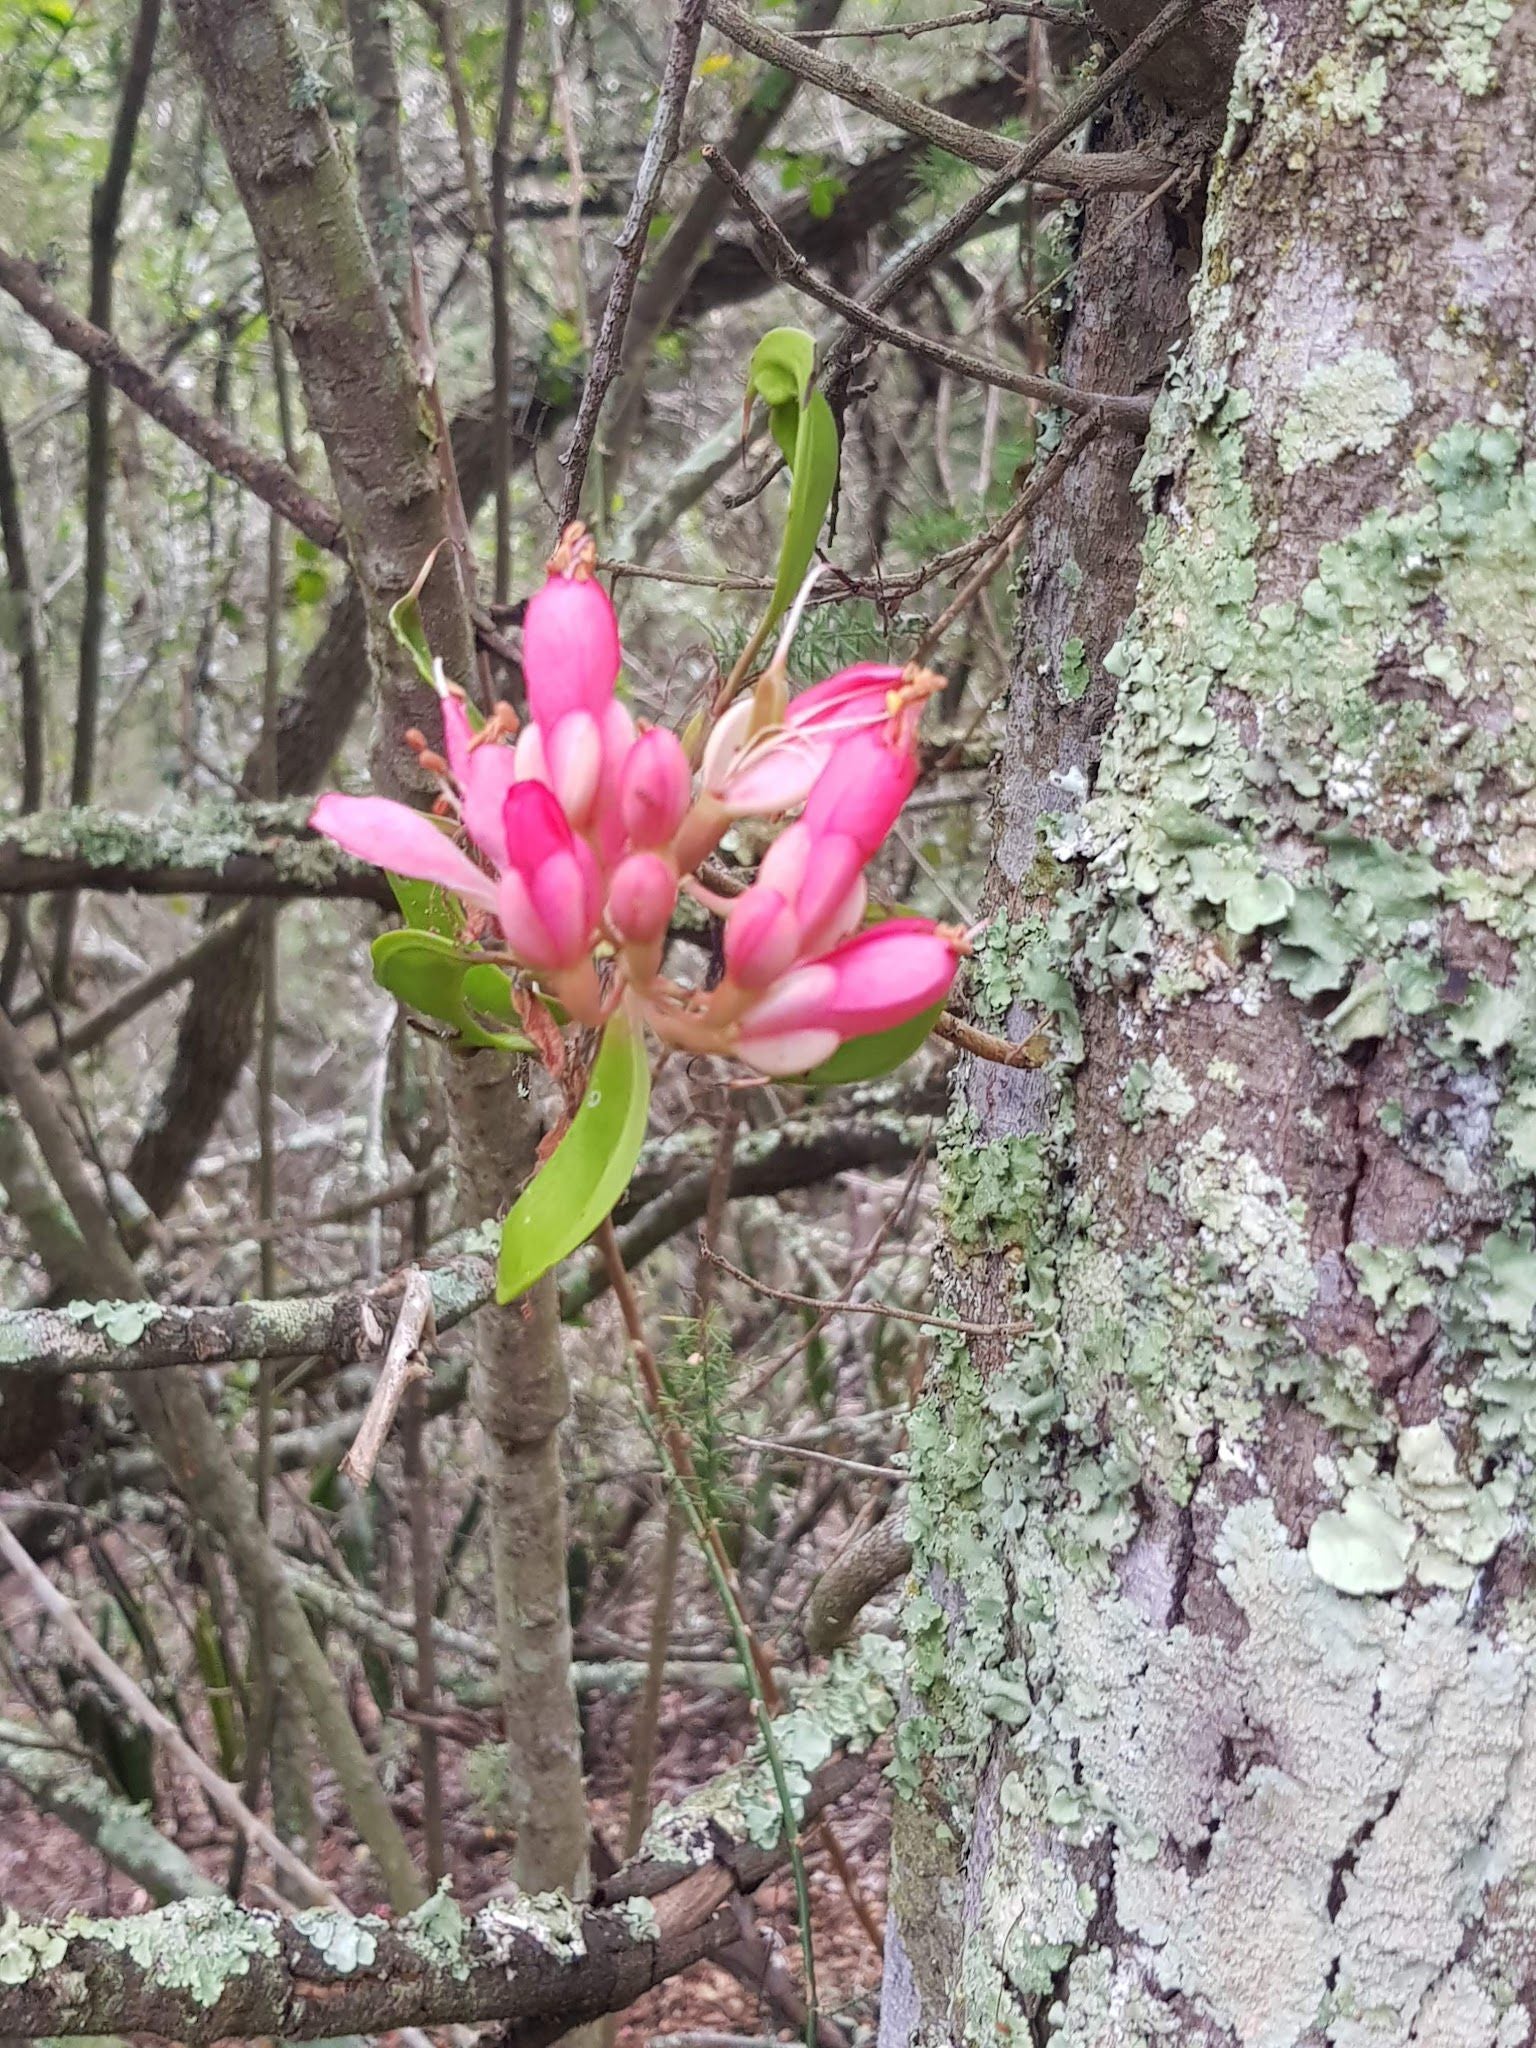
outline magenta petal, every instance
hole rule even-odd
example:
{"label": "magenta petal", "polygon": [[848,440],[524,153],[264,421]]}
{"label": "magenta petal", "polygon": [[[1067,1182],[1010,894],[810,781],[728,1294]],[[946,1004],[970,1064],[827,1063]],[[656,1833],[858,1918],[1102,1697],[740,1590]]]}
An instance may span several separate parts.
{"label": "magenta petal", "polygon": [[545,926],[534,905],[527,885],[519,873],[510,869],[501,876],[498,888],[496,914],[507,943],[519,960],[537,971],[548,971],[557,965]]}
{"label": "magenta petal", "polygon": [[741,1020],[742,1038],[812,1027],[837,1029],[829,1011],[837,989],[837,974],[826,962],[794,969],[779,979]]}
{"label": "magenta petal", "polygon": [[921,1013],[949,993],[961,957],[951,936],[925,920],[896,918],[856,936],[823,958],[819,965],[834,976],[835,988],[825,1015],[844,1039],[891,1028]]}
{"label": "magenta petal", "polygon": [[496,908],[495,885],[428,815],[388,799],[328,793],[317,802],[309,820],[312,828],[357,857],[408,878],[438,884],[467,901],[488,909]]}
{"label": "magenta petal", "polygon": [[493,743],[480,746],[469,755],[461,779],[461,816],[470,838],[499,870],[508,863],[503,814],[505,801],[518,772],[517,756],[511,746]]}
{"label": "magenta petal", "polygon": [[890,831],[916,781],[918,766],[914,748],[892,741],[883,731],[864,731],[840,741],[807,800],[804,822],[813,835],[845,834],[857,843],[865,860],[871,857]]}
{"label": "magenta petal", "polygon": [[588,952],[592,933],[591,900],[586,878],[574,850],[551,854],[528,877],[528,889],[534,908],[548,936],[551,962],[558,967],[571,967]]}
{"label": "magenta petal", "polygon": [[723,945],[726,975],[739,989],[764,990],[789,969],[800,949],[800,925],[786,900],[775,890],[759,882],[733,902],[725,922]]}
{"label": "magenta petal", "polygon": [[846,731],[862,724],[877,724],[889,715],[888,704],[889,695],[901,686],[903,669],[887,664],[866,663],[850,666],[793,698],[786,713],[786,724],[793,729],[809,729],[830,725]]}
{"label": "magenta petal", "polygon": [[471,753],[473,733],[464,699],[450,690],[439,697],[444,738],[444,749],[451,775],[461,788],[465,785]]}
{"label": "magenta petal", "polygon": [[692,776],[687,754],[675,734],[659,726],[644,733],[633,745],[623,765],[620,786],[620,803],[624,827],[632,844],[640,848],[660,848],[671,842],[689,806]]}
{"label": "magenta petal", "polygon": [[608,890],[607,920],[618,939],[632,945],[653,945],[665,934],[676,898],[678,884],[671,868],[658,853],[641,851],[629,854],[616,867]]}
{"label": "magenta petal", "polygon": [[550,856],[571,850],[573,838],[571,827],[553,792],[541,782],[519,781],[508,791],[502,808],[508,865],[529,878]]}
{"label": "magenta petal", "polygon": [[860,887],[864,862],[862,848],[846,835],[828,834],[814,840],[814,848],[793,906],[802,930],[802,951],[813,957],[846,933],[845,911],[853,892]]}

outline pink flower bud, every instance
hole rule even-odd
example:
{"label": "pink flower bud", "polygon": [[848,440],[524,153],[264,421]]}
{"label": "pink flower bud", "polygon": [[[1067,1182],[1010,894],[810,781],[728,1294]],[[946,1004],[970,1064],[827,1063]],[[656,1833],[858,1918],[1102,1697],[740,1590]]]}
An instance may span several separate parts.
{"label": "pink flower bud", "polygon": [[509,791],[504,805],[504,827],[509,859],[497,893],[497,914],[510,947],[527,965],[541,972],[575,967],[590,951],[601,900],[601,881],[591,850],[574,834],[554,794],[539,782],[520,782]]}
{"label": "pink flower bud", "polygon": [[964,944],[955,934],[924,920],[895,918],[856,935],[813,964],[796,968],[781,978],[740,1020],[738,1039],[739,1056],[763,1073],[782,1076],[801,1072],[827,1058],[844,1041],[889,1029],[916,1017],[942,999],[951,987]]}
{"label": "pink flower bud", "polygon": [[612,605],[594,574],[595,551],[580,525],[568,528],[552,560],[550,577],[528,603],[523,625],[523,660],[529,712],[548,732],[566,713],[581,709],[599,720],[612,694],[620,663],[619,633]]}
{"label": "pink flower bud", "polygon": [[626,945],[653,946],[665,935],[676,899],[678,883],[669,863],[655,852],[643,851],[627,855],[617,866],[610,881],[607,902],[607,922],[617,938]]}
{"label": "pink flower bud", "polygon": [[544,735],[544,749],[549,782],[570,824],[580,832],[589,826],[597,799],[603,767],[603,740],[598,720],[586,710],[567,711]]}
{"label": "pink flower bud", "polygon": [[762,991],[790,968],[800,949],[800,925],[784,896],[760,882],[734,901],[725,921],[723,943],[725,969],[728,980],[743,990]]}
{"label": "pink flower bud", "polygon": [[310,816],[310,827],[355,856],[405,877],[439,885],[468,902],[489,910],[496,908],[495,884],[430,816],[388,799],[327,793],[318,800]]}
{"label": "pink flower bud", "polygon": [[632,845],[641,848],[659,848],[671,843],[688,808],[691,791],[691,774],[687,754],[674,733],[656,726],[642,734],[630,750],[622,768],[620,783],[620,805],[624,828]]}

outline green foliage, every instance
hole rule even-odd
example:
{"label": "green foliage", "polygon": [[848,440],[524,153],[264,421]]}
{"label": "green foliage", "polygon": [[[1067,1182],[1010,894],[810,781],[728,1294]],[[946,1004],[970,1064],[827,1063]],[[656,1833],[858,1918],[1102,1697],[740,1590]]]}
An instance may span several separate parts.
{"label": "green foliage", "polygon": [[638,1025],[621,1010],[607,1024],[582,1102],[554,1153],[511,1209],[502,1227],[496,1295],[501,1304],[515,1299],[589,1237],[608,1216],[628,1185],[646,1131],[651,1077],[643,1035]]}
{"label": "green foliage", "polygon": [[424,1015],[452,1025],[464,1045],[523,1054],[534,1048],[522,1033],[489,1029],[482,1018],[512,1020],[511,981],[500,967],[468,957],[454,939],[433,931],[407,928],[382,934],[371,945],[374,979],[402,1003]]}
{"label": "green foliage", "polygon": [[838,439],[835,421],[823,393],[810,389],[814,365],[814,340],[805,331],[788,327],[770,330],[755,347],[746,376],[748,392],[761,398],[769,410],[771,431],[791,474],[790,497],[774,588],[762,626],[770,626],[792,603],[809,569],[836,484],[838,469]]}

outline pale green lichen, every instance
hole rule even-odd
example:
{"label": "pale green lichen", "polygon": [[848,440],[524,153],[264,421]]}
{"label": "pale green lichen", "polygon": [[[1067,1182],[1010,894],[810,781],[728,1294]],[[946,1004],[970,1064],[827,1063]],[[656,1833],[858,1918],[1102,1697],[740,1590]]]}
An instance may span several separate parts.
{"label": "pale green lichen", "polygon": [[61,1933],[54,1927],[24,1925],[14,1909],[7,1909],[0,1921],[0,1985],[23,1985],[40,1971],[51,1969],[61,1962],[67,1950],[67,1942]]}
{"label": "pale green lichen", "polygon": [[650,1899],[638,1896],[622,1901],[615,1912],[635,1941],[657,1941],[660,1937],[660,1923],[653,1903]]}
{"label": "pale green lichen", "polygon": [[127,1919],[109,1920],[71,1914],[61,1925],[64,1936],[98,1942],[128,1956],[142,1973],[168,1990],[186,1992],[194,2005],[206,2009],[216,2006],[232,1979],[248,1975],[255,1960],[277,1960],[281,1954],[275,1915],[240,1906],[223,1896],[179,1901]]}
{"label": "pale green lichen", "polygon": [[[789,1796],[792,1822],[799,1820],[814,1772],[839,1749],[862,1755],[893,1722],[901,1664],[899,1645],[871,1633],[835,1655],[826,1672],[803,1689],[795,1706],[773,1718],[774,1741]],[[714,1859],[718,1829],[730,1840],[771,1848],[783,1837],[786,1817],[774,1774],[760,1738],[738,1765],[722,1773],[678,1805],[659,1804],[643,1840],[641,1854],[657,1861],[701,1867]]]}
{"label": "pale green lichen", "polygon": [[370,1968],[376,1958],[378,1934],[384,1930],[384,1923],[373,1916],[356,1917],[343,1909],[318,1907],[304,1910],[294,1915],[293,1924],[316,1951],[327,1968],[339,1976]]}
{"label": "pale green lichen", "polygon": [[468,1956],[469,1922],[451,1893],[451,1880],[445,1879],[434,1893],[399,1922],[399,1930],[434,1971],[446,1973],[458,1981],[465,1981],[471,1972]]}
{"label": "pale green lichen", "polygon": [[1317,366],[1301,381],[1295,406],[1283,422],[1278,439],[1278,459],[1283,473],[1292,475],[1304,466],[1330,464],[1349,450],[1364,454],[1380,453],[1390,447],[1397,429],[1413,412],[1413,390],[1390,357],[1377,348],[1353,350],[1336,363]]}
{"label": "pale green lichen", "polygon": [[60,1311],[76,1324],[98,1330],[116,1347],[125,1348],[138,1343],[149,1329],[161,1318],[163,1311],[157,1304],[145,1301],[71,1301]]}
{"label": "pale green lichen", "polygon": [[480,1909],[475,1920],[481,1941],[494,1961],[510,1967],[515,1964],[529,1942],[563,1962],[575,1961],[587,1954],[580,1907],[562,1893],[550,1892],[493,1899]]}

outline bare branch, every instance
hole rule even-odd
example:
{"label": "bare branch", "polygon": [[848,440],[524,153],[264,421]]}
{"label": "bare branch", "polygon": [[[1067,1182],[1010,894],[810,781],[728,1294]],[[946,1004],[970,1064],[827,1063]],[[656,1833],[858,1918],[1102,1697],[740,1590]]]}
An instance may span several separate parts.
{"label": "bare branch", "polygon": [[432,1340],[432,1292],[430,1278],[418,1268],[405,1275],[400,1307],[375,1389],[354,1442],[341,1463],[340,1470],[359,1487],[367,1487],[399,1406],[413,1382],[431,1375],[419,1355],[422,1342]]}
{"label": "bare branch", "polygon": [[0,285],[60,346],[106,377],[113,386],[226,477],[243,485],[319,546],[333,552],[342,552],[341,526],[336,511],[309,493],[284,463],[260,453],[188,404],[177,391],[132,355],[110,333],[68,308],[47,286],[34,266],[0,247]]}
{"label": "bare branch", "polygon": [[626,217],[615,242],[617,259],[581,399],[571,444],[562,460],[567,474],[559,512],[561,527],[573,518],[578,510],[601,406],[621,363],[624,338],[651,222],[661,195],[664,178],[676,153],[684,108],[708,0],[679,0],[666,57],[657,108]]}
{"label": "bare branch", "polygon": [[922,357],[959,376],[1015,392],[1044,406],[1057,406],[1133,433],[1145,433],[1151,417],[1151,400],[1145,397],[1084,391],[963,350],[944,341],[898,325],[817,276],[768,213],[757,202],[740,176],[718,151],[707,145],[702,152],[705,162],[750,221],[768,267],[777,278],[841,315],[853,326],[874,338]]}
{"label": "bare branch", "polygon": [[1117,157],[1057,152],[1056,146],[1077,124],[1051,123],[1049,140],[1026,167],[1019,167],[1023,152],[1018,144],[965,123],[897,92],[840,60],[821,55],[794,38],[771,28],[729,0],[703,0],[710,23],[738,45],[912,135],[983,169],[1012,172],[1010,185],[1028,177],[1074,191],[1091,189],[1150,190],[1173,168],[1168,161],[1149,152]]}

